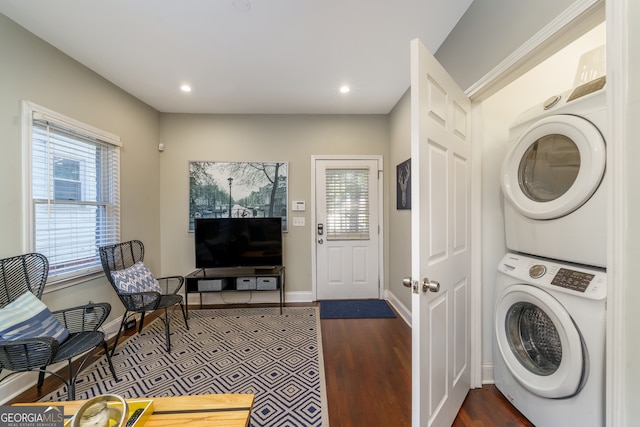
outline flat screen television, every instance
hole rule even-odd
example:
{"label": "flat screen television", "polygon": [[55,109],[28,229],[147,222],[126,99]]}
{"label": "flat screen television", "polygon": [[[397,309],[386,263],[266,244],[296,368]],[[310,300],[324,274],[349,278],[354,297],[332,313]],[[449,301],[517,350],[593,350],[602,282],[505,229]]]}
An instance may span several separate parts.
{"label": "flat screen television", "polygon": [[283,265],[283,255],[282,218],[196,218],[195,223],[195,248],[196,268],[226,268],[249,267],[277,267]]}

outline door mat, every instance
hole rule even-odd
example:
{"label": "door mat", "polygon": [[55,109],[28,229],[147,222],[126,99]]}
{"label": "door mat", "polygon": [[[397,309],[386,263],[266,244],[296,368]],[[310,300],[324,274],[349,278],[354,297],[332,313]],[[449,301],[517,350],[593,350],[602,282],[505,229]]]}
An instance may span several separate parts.
{"label": "door mat", "polygon": [[393,318],[397,316],[385,300],[322,300],[320,303],[320,319],[343,319],[366,318]]}

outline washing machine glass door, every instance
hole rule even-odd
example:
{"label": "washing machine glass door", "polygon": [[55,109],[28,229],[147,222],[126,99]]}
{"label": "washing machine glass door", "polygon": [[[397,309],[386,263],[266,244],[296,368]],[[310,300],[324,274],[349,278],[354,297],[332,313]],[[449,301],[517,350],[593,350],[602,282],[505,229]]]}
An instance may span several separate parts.
{"label": "washing machine glass door", "polygon": [[502,187],[505,197],[521,214],[533,219],[551,219],[560,217],[570,213],[584,204],[598,188],[604,174],[606,158],[604,139],[597,128],[585,118],[569,115],[557,115],[541,119],[528,128],[509,150],[503,164],[502,175]]}
{"label": "washing machine glass door", "polygon": [[509,371],[522,386],[537,395],[548,398],[557,398],[570,397],[579,391],[583,383],[585,364],[585,349],[582,338],[569,314],[564,308],[552,295],[537,287],[529,285],[512,285],[505,289],[497,301],[495,315],[495,328],[496,340],[500,354],[494,357],[502,357]]}

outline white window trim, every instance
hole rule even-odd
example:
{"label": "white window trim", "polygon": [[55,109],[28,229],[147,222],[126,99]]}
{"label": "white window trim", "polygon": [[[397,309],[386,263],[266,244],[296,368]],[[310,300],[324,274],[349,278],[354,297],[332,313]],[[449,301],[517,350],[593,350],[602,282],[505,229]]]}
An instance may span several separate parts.
{"label": "white window trim", "polygon": [[[26,100],[22,100],[21,105],[21,114],[22,118],[21,129],[22,153],[22,170],[23,220],[22,226],[23,230],[23,252],[34,252],[34,230],[32,226],[34,219],[34,212],[32,200],[32,138],[33,118],[35,113],[40,119],[48,119],[80,133],[94,136],[102,141],[118,147],[122,147],[120,137],[116,135],[94,127]],[[64,288],[88,281],[100,276],[103,273],[90,273],[85,275],[54,281],[48,281],[44,292],[48,292]]]}

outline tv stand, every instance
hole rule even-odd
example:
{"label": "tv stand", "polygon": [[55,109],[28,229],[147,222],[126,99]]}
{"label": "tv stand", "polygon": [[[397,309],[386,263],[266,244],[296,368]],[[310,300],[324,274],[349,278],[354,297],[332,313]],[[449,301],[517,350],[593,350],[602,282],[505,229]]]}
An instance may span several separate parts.
{"label": "tv stand", "polygon": [[282,314],[285,299],[284,295],[285,289],[285,266],[258,266],[256,267],[222,268],[202,268],[194,271],[185,277],[186,287],[186,313],[188,318],[188,294],[197,292],[200,296],[200,308],[202,308],[202,293],[221,292],[266,291],[279,291],[280,301],[280,314]]}

